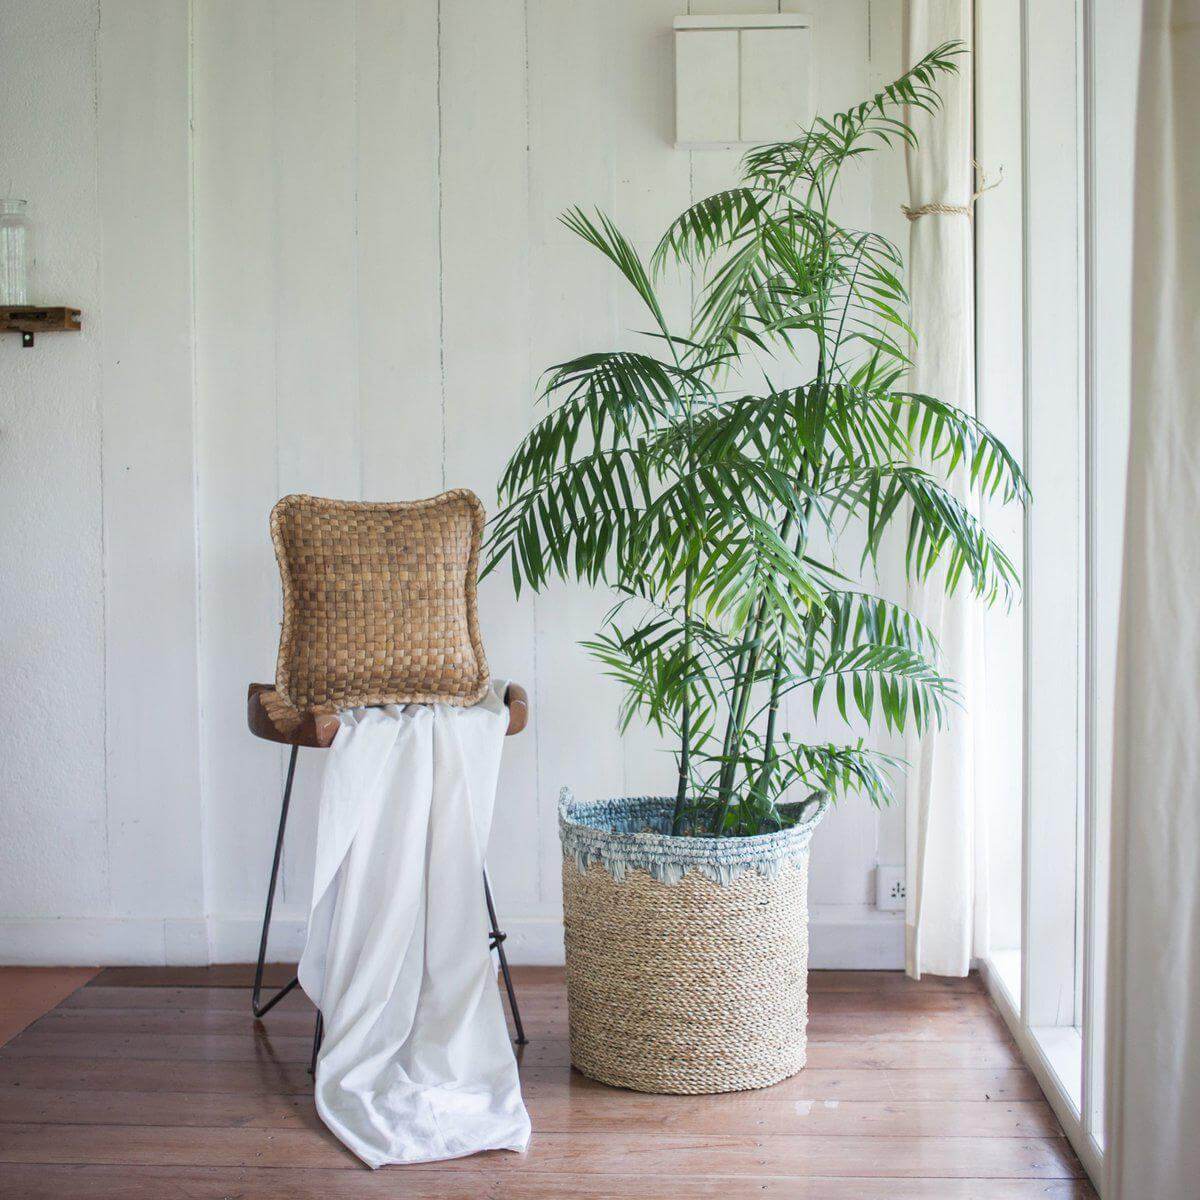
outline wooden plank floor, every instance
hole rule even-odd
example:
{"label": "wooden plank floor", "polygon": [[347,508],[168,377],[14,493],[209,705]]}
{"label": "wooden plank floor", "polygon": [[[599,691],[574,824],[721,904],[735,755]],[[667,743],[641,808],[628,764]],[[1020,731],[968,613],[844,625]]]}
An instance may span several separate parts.
{"label": "wooden plank floor", "polygon": [[[326,1131],[313,1110],[308,1062],[313,1012],[306,998],[294,991],[260,1024],[249,1019],[249,967],[107,969],[75,992],[67,979],[48,989],[44,1015],[0,1049],[0,1195],[33,1200],[158,1200],[163,1197],[314,1200],[385,1196],[489,1198],[646,1197],[787,1197],[791,1200],[1012,1200],[1080,1200],[1095,1196],[1045,1100],[976,979],[911,981],[890,972],[813,972],[808,1067],[795,1078],[763,1091],[713,1097],[651,1097],[597,1085],[570,1070],[562,971],[540,967],[515,971],[530,1044],[520,1055],[524,1091],[535,1131],[528,1154],[492,1153],[440,1164],[367,1171]],[[273,968],[277,983],[291,976],[288,967]],[[0,972],[0,1011],[7,979]]]}
{"label": "wooden plank floor", "polygon": [[98,973],[97,968],[0,967],[0,1046],[9,1041],[78,988],[84,985]]}

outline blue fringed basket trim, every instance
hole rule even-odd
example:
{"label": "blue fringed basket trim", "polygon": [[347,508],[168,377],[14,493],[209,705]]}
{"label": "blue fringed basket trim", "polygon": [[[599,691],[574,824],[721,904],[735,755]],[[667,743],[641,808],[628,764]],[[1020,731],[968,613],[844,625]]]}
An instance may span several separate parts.
{"label": "blue fringed basket trim", "polygon": [[[599,863],[619,882],[627,871],[641,869],[663,883],[677,884],[688,870],[696,871],[724,886],[750,869],[774,878],[786,863],[800,864],[806,859],[813,831],[829,807],[829,798],[824,796],[801,822],[781,831],[749,837],[676,837],[669,834],[674,802],[670,797],[633,797],[584,802],[575,800],[569,787],[563,787],[559,799],[559,830],[564,856],[571,855],[582,873],[593,863]],[[783,812],[799,810],[803,805],[784,806]]]}

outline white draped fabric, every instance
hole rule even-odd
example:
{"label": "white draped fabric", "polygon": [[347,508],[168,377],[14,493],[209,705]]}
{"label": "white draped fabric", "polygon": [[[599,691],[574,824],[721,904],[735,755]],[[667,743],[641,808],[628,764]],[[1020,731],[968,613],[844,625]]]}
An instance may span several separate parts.
{"label": "white draped fabric", "polygon": [[325,1038],[316,1064],[315,1097],[318,1113],[338,1138],[371,1167],[458,1157],[489,1149],[524,1150],[531,1135],[488,944],[482,872],[507,721],[501,684],[475,707],[422,706],[367,708],[341,714],[342,727],[329,753],[321,798],[312,912],[298,977],[324,1016]]}
{"label": "white draped fabric", "polygon": [[1116,710],[1109,952],[1106,1120],[1106,1200],[1193,1200],[1200,1192],[1200,612],[1200,25],[1200,0],[1147,0],[1144,11],[1136,158],[1131,431]]}
{"label": "white draped fabric", "polygon": [[[907,900],[906,964],[909,975],[919,978],[922,973],[962,976],[968,972],[975,942],[976,838],[972,705],[979,658],[978,603],[962,590],[947,598],[937,574],[927,583],[910,583],[909,608],[930,626],[942,644],[947,669],[962,685],[964,708],[953,711],[947,727],[907,741],[909,770],[906,815]],[[973,234],[970,217],[964,212],[921,214],[910,222],[908,273],[916,347],[909,387],[974,413],[975,399]],[[938,84],[944,107],[934,115],[911,113],[920,146],[907,151],[910,210],[933,203],[969,207],[972,193],[971,58],[959,57],[960,73]],[[948,39],[971,43],[972,25],[970,0],[907,0],[905,30],[906,59],[909,64]],[[961,500],[970,499],[961,472],[951,484]]]}

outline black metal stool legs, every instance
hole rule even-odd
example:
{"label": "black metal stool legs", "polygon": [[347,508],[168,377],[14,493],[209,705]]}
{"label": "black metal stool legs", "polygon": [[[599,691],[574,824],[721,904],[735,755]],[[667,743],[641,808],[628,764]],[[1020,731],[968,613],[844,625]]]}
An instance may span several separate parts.
{"label": "black metal stool legs", "polygon": [[[263,1004],[261,996],[270,926],[299,747],[294,745],[291,750],[269,883],[252,996],[252,1010],[255,1018],[261,1018],[300,983],[296,976]],[[516,1045],[527,1044],[504,946],[506,935],[498,927],[497,916],[485,868],[484,887],[489,920],[489,948],[497,951],[516,1031]],[[309,1074],[313,1074],[324,1031],[322,1014],[317,1012]]]}
{"label": "black metal stool legs", "polygon": [[[272,911],[282,855],[282,851],[299,747],[293,745],[290,755],[271,872],[252,994],[252,1009],[255,1019],[261,1018],[300,983],[297,976],[264,1003],[260,1000]],[[315,1072],[315,1064],[323,1029],[321,1014],[318,1010],[314,1034],[313,1049],[309,1070],[310,1075]]]}
{"label": "black metal stool legs", "polygon": [[265,1003],[261,1003],[261,993],[269,931],[287,821],[299,746],[293,746],[291,750],[271,871],[252,996],[252,1010],[255,1018],[261,1018],[285,996],[298,985],[298,978],[294,978]]}
{"label": "black metal stool legs", "polygon": [[497,949],[499,961],[517,1035],[515,1041],[517,1045],[526,1045],[528,1041],[525,1035],[514,988],[503,943],[507,935],[499,930],[495,907],[486,870],[483,875],[486,901],[490,925],[490,934],[489,949]]}
{"label": "black metal stool legs", "polygon": [[319,1009],[316,1018],[310,1063],[308,1070],[309,1075],[314,1075],[317,1058],[323,1039],[324,1032],[323,1017]]}

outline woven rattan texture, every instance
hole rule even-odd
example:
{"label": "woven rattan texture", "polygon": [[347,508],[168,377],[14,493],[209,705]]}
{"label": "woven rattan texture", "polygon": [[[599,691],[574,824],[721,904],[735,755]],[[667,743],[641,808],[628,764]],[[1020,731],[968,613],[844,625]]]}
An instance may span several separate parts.
{"label": "woven rattan texture", "polygon": [[271,512],[271,531],[283,583],[284,612],[275,685],[285,701],[299,710],[328,711],[390,703],[474,704],[486,691],[490,677],[478,629],[476,583],[480,542],[485,518],[481,503],[472,492],[460,488],[426,500],[393,504],[338,501],[300,495],[283,497]]}
{"label": "woven rattan texture", "polygon": [[563,857],[563,883],[571,1058],[577,1070],[601,1082],[645,1092],[696,1094],[763,1088],[802,1069],[806,1052],[807,994],[807,858],[785,866],[773,879],[750,870],[724,886],[698,872],[689,872],[677,883],[658,882],[646,870],[632,870],[619,882],[597,862],[582,873],[572,855]]}

